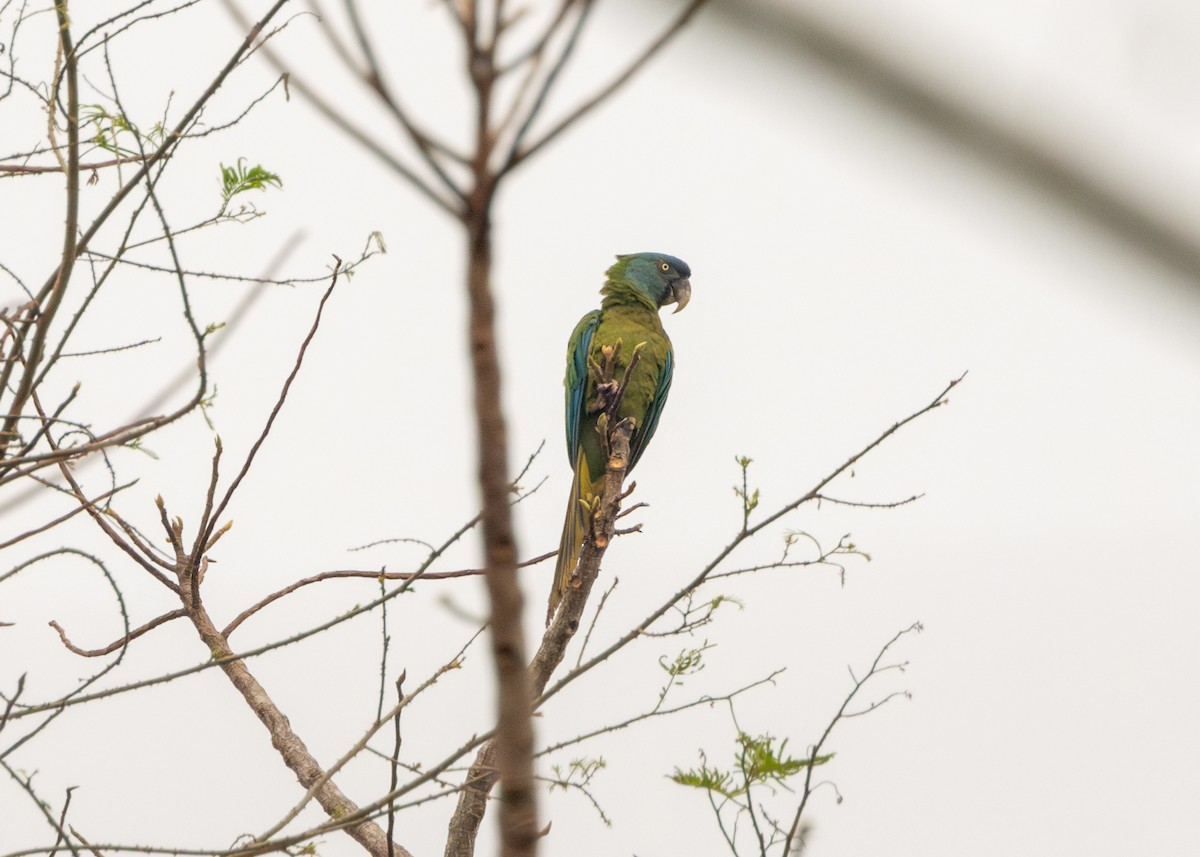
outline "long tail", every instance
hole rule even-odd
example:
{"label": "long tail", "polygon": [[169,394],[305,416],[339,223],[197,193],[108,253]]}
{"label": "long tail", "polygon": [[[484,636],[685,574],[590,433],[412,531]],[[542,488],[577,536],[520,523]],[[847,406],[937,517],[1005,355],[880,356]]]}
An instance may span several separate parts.
{"label": "long tail", "polygon": [[573,479],[560,542],[553,585],[550,593],[546,624],[549,625],[561,599],[567,590],[580,556],[585,534],[585,516],[579,500],[592,494],[592,484],[586,459],[581,448],[577,453]]}

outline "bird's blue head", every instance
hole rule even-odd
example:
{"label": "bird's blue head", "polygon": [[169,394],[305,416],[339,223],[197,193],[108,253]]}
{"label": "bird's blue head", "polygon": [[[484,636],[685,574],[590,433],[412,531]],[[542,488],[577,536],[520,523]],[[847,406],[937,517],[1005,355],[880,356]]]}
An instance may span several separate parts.
{"label": "bird's blue head", "polygon": [[630,291],[656,309],[672,303],[678,304],[675,312],[682,310],[690,300],[690,268],[686,263],[676,257],[660,253],[644,252],[617,256],[617,262],[607,271],[607,281],[601,294],[609,294],[618,291]]}

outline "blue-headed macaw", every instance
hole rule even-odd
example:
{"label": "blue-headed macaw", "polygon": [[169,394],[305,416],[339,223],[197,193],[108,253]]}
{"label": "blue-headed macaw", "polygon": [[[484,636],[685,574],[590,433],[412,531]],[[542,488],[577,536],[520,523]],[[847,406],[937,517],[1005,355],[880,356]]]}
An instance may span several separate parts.
{"label": "blue-headed macaw", "polygon": [[668,304],[677,304],[676,313],[684,308],[691,297],[690,268],[682,260],[666,254],[646,252],[619,256],[606,273],[601,308],[585,315],[576,326],[568,343],[565,388],[567,452],[574,474],[559,550],[554,584],[549,600],[548,623],[568,586],[584,543],[586,514],[580,503],[602,495],[606,465],[596,427],[599,414],[591,409],[596,399],[595,381],[588,369],[588,359],[604,366],[603,347],[622,343],[612,377],[620,381],[638,344],[645,343],[631,375],[614,422],[627,418],[634,420],[627,473],[632,471],[655,431],[670,388],[674,364],[672,346],[659,318],[659,309]]}

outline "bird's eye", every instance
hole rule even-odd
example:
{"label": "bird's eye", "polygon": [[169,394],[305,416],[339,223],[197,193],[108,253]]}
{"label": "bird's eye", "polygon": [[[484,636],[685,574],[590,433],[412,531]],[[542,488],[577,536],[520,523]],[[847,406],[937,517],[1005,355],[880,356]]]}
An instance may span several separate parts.
{"label": "bird's eye", "polygon": [[670,265],[665,262],[660,262],[660,269],[664,272],[668,272],[670,269]]}

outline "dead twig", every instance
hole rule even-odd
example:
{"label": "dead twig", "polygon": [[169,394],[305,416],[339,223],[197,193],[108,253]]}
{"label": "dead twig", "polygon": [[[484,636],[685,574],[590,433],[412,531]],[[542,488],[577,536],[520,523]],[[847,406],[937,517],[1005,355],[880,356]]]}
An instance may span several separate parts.
{"label": "dead twig", "polygon": [[56,630],[64,646],[74,654],[85,657],[98,657],[106,655],[125,647],[133,640],[166,623],[185,616],[185,611],[181,609],[176,609],[161,615],[128,633],[112,643],[102,648],[88,650],[77,647],[70,641],[61,625],[55,620],[51,620],[48,624]]}
{"label": "dead twig", "polygon": [[873,677],[884,671],[892,669],[903,669],[903,665],[880,666],[882,660],[890,649],[899,639],[907,634],[923,630],[921,623],[917,622],[895,634],[881,649],[874,659],[867,673],[860,680],[851,673],[853,686],[817,742],[809,748],[809,763],[806,768],[804,785],[801,793],[801,797],[786,837],[784,841],[783,854],[791,853],[792,843],[802,831],[801,822],[803,814],[814,788],[812,784],[812,775],[822,748],[839,721],[847,717],[860,715],[876,708],[898,695],[908,695],[902,692],[890,694],[880,702],[873,704],[866,710],[848,714],[847,709],[863,686]]}
{"label": "dead twig", "polygon": [[[8,164],[0,164],[0,174],[25,175],[47,174],[65,172],[62,165],[53,165],[43,166]],[[131,155],[100,162],[80,163],[77,168],[81,172],[88,172],[129,163],[141,162],[144,156],[138,155]]]}
{"label": "dead twig", "polygon": [[[425,580],[442,580],[466,577],[477,577],[486,574],[486,568],[472,568],[441,572],[416,571],[408,572],[394,572],[359,570],[339,570],[323,572],[300,580],[266,596],[255,604],[243,611],[228,624],[223,632],[228,636],[247,619],[275,601],[304,587],[327,580],[342,579],[356,579],[409,581],[418,579]],[[518,563],[518,568],[531,567],[557,555],[557,551],[552,551]]]}
{"label": "dead twig", "polygon": [[[286,400],[289,391],[302,366],[305,354],[319,327],[325,305],[336,287],[341,266],[341,259],[335,255],[336,264],[328,287],[321,298],[313,323],[299,350],[296,361],[284,384],[280,394],[269,415],[262,431],[252,446],[242,466],[212,514],[206,516],[199,529],[196,544],[197,550],[212,538],[216,524],[244,478],[248,473],[259,450],[265,441]],[[195,562],[198,558],[194,553],[192,558]],[[217,462],[214,458],[214,469]]]}

